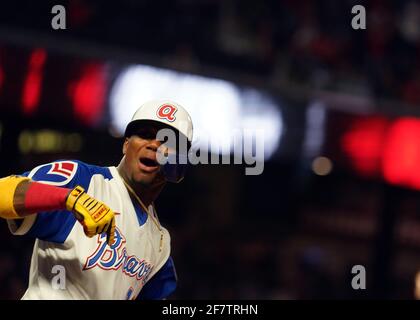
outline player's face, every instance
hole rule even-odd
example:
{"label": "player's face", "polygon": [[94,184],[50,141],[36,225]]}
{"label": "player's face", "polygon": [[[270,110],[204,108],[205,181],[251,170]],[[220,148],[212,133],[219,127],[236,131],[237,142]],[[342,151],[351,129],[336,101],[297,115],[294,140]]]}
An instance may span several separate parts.
{"label": "player's face", "polygon": [[156,135],[159,129],[159,128],[151,124],[146,124],[148,125],[139,126],[131,137],[126,138],[123,148],[123,152],[125,156],[125,168],[126,174],[131,181],[147,186],[163,183],[164,179],[161,169],[156,157],[157,153],[157,150],[162,143],[156,139]]}

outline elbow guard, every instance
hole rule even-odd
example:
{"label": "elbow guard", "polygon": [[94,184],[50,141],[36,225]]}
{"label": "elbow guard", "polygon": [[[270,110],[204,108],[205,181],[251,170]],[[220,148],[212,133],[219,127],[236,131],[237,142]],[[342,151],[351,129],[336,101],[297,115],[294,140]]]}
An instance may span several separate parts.
{"label": "elbow guard", "polygon": [[19,184],[25,181],[30,180],[29,178],[12,175],[4,178],[0,179],[0,217],[8,219],[14,219],[21,218],[17,213],[14,206],[14,200],[15,192]]}

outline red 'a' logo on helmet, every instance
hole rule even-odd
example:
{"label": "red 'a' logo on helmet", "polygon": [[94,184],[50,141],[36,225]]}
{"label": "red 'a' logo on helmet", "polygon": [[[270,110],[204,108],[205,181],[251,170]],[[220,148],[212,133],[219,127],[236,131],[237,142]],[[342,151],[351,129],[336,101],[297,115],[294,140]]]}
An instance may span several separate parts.
{"label": "red 'a' logo on helmet", "polygon": [[177,112],[177,108],[174,106],[167,104],[166,105],[162,105],[157,111],[157,114],[158,118],[162,119],[167,120],[170,122],[172,122],[176,119],[175,114]]}

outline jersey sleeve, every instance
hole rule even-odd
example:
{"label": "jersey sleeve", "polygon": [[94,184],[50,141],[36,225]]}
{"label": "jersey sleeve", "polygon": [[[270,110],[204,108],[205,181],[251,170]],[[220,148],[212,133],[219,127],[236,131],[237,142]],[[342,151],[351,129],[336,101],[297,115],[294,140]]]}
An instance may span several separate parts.
{"label": "jersey sleeve", "polygon": [[[64,242],[76,222],[75,216],[69,211],[65,210],[55,210],[57,211],[41,212],[28,216],[23,219],[7,220],[11,232],[15,235],[23,235],[48,241],[60,243]],[[92,170],[91,166],[79,161],[63,160],[41,165],[28,172],[23,173],[22,175],[30,178],[35,181],[52,185],[71,189],[78,185],[82,186],[87,191],[92,174]]]}
{"label": "jersey sleeve", "polygon": [[144,286],[135,300],[161,300],[166,298],[175,291],[177,284],[177,276],[174,264],[172,257],[169,257],[164,265]]}

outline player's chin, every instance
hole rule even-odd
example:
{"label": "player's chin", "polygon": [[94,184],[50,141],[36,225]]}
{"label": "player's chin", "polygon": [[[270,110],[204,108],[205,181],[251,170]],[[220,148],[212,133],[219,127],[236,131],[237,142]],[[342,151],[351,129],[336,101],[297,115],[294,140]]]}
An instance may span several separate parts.
{"label": "player's chin", "polygon": [[160,177],[160,173],[159,170],[152,172],[147,172],[140,170],[140,171],[137,176],[136,179],[137,182],[143,185],[148,186],[154,185],[159,178]]}

